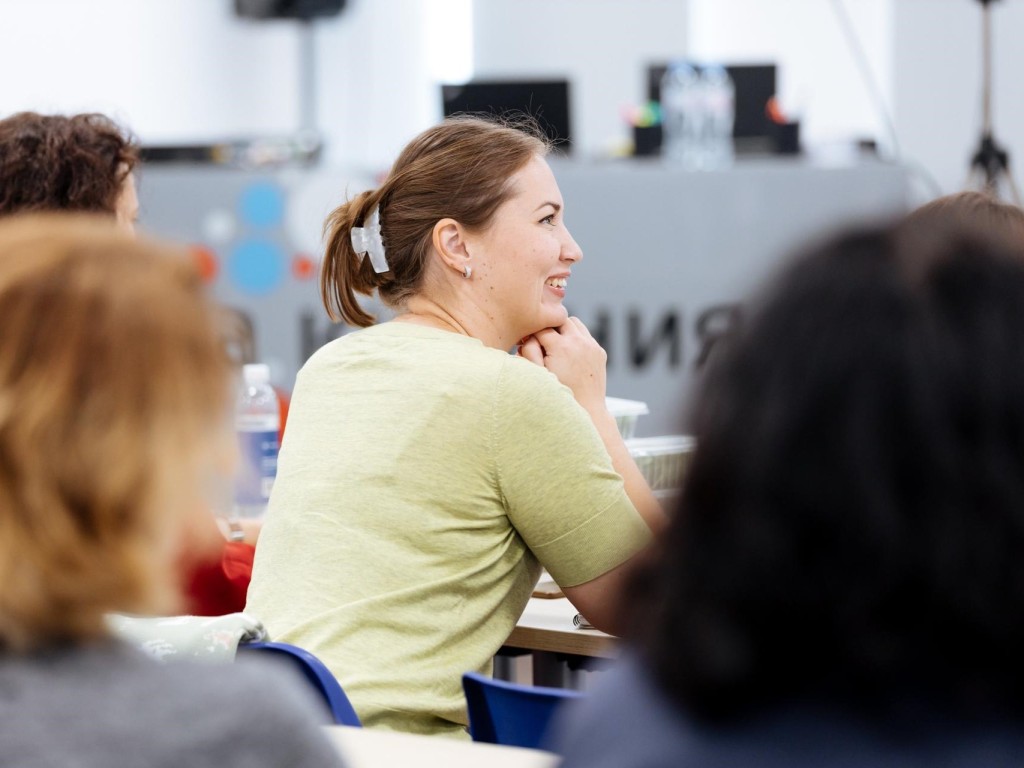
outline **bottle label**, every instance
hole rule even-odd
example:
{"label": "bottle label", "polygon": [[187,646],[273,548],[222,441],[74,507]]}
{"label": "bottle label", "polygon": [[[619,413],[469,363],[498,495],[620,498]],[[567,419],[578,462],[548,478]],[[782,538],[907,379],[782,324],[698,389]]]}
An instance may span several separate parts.
{"label": "bottle label", "polygon": [[[272,429],[246,429],[250,425],[244,424],[238,431],[241,463],[236,490],[236,505],[253,507],[266,505],[276,476],[278,451],[278,433],[276,427]],[[267,426],[267,418],[260,418],[261,426]],[[271,417],[270,422],[276,421]]]}
{"label": "bottle label", "polygon": [[279,424],[279,419],[277,413],[243,413],[237,414],[235,419],[236,429],[240,432],[265,432],[270,431],[277,432]]}

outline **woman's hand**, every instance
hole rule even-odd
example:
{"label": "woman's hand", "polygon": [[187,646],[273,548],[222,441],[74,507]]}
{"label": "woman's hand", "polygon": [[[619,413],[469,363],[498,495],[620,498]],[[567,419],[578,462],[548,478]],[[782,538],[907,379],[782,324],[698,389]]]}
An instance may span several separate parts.
{"label": "woman's hand", "polygon": [[519,349],[519,355],[554,373],[561,383],[570,388],[577,402],[591,413],[594,409],[605,410],[607,354],[592,336],[584,324],[577,317],[571,317],[563,324],[555,328],[544,329],[523,340]]}
{"label": "woman's hand", "polygon": [[[569,387],[578,403],[586,410],[607,450],[616,471],[622,476],[626,492],[634,506],[650,527],[656,531],[664,527],[666,519],[661,507],[635,463],[605,402],[607,355],[578,318],[570,317],[562,326],[542,330],[522,340],[519,351],[522,357],[544,367],[556,375],[560,382]],[[614,578],[606,574],[607,578],[600,577],[601,592]],[[582,588],[569,598],[587,601]],[[592,609],[594,616],[590,619],[600,621],[604,618]]]}

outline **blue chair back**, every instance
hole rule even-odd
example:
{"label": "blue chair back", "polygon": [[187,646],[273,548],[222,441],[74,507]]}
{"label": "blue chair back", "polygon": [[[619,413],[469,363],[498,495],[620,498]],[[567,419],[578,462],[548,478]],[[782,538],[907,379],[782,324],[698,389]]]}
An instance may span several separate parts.
{"label": "blue chair back", "polygon": [[238,644],[238,654],[258,654],[281,659],[291,664],[313,687],[325,701],[337,725],[362,726],[355,711],[337,680],[328,668],[313,654],[299,647],[285,643],[263,641]]}
{"label": "blue chair back", "polygon": [[583,695],[579,692],[565,689],[521,685],[493,679],[476,673],[465,673],[463,677],[463,687],[467,702],[471,736],[474,741],[530,748],[543,748],[550,721],[559,707],[568,700],[576,699]]}

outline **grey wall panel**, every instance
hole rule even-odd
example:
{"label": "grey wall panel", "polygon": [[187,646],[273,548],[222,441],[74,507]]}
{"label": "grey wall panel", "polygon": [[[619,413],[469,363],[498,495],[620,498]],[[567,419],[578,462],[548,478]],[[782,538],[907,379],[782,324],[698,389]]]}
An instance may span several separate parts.
{"label": "grey wall panel", "polygon": [[[660,434],[681,429],[682,404],[691,388],[702,352],[728,320],[733,307],[782,257],[812,238],[848,223],[896,215],[906,209],[907,177],[902,168],[875,162],[827,169],[796,160],[747,161],[728,171],[689,173],[651,162],[582,163],[555,159],[552,164],[566,203],[566,222],[585,254],[569,282],[566,303],[604,343],[609,354],[608,394],[648,402],[652,414],[639,420],[638,435]],[[320,302],[315,274],[320,254],[319,236],[323,216],[338,202],[373,183],[364,176],[339,170],[253,172],[200,166],[153,166],[141,171],[142,229],[209,249],[218,270],[211,288],[222,302],[242,309],[253,321],[259,358],[271,364],[274,382],[289,389],[300,366],[311,351],[345,329],[330,326]]]}

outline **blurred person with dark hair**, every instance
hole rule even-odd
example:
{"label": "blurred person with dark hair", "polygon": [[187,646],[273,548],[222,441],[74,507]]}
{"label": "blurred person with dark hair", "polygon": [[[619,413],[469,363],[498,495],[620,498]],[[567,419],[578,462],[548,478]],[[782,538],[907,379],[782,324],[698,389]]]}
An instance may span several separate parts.
{"label": "blurred person with dark hair", "polygon": [[691,414],[697,445],[670,527],[642,568],[635,570],[620,608],[631,635],[631,652],[579,709],[568,714],[561,744],[567,768],[679,766],[1006,766],[1024,764],[1024,275],[1019,243],[986,234],[980,227],[942,219],[851,232],[811,249],[772,281],[702,381]]}
{"label": "blurred person with dark hair", "polygon": [[[0,217],[39,211],[78,211],[110,216],[123,231],[134,233],[139,210],[134,173],[140,152],[137,142],[126,129],[102,114],[90,113],[67,116],[21,112],[0,121]],[[192,573],[189,612],[201,615],[214,615],[240,611],[244,606],[260,524],[259,520],[227,521],[219,517],[217,523],[226,539],[220,558],[198,558],[184,552],[185,568]],[[251,334],[251,327],[240,327],[241,316],[236,311],[222,307],[217,309],[219,324],[227,343],[245,338],[244,333]]]}
{"label": "blurred person with dark hair", "polygon": [[132,232],[138,213],[138,201],[133,170],[138,160],[138,148],[133,138],[112,120],[102,114],[82,114],[66,116],[21,112],[0,121],[0,216],[21,212],[59,210],[104,213],[113,215],[120,226]]}
{"label": "blurred person with dark hair", "polygon": [[51,214],[0,221],[0,547],[0,761],[1,765],[100,768],[128,766],[256,767],[331,766],[341,762],[320,729],[328,715],[303,682],[270,664],[241,661],[223,666],[182,661],[164,665],[112,637],[106,617],[112,612],[150,614],[177,612],[182,604],[175,563],[182,548],[218,548],[218,536],[209,524],[211,502],[230,484],[237,453],[232,425],[231,368],[215,325],[215,310],[202,291],[200,275],[184,253],[129,237],[105,222]]}

